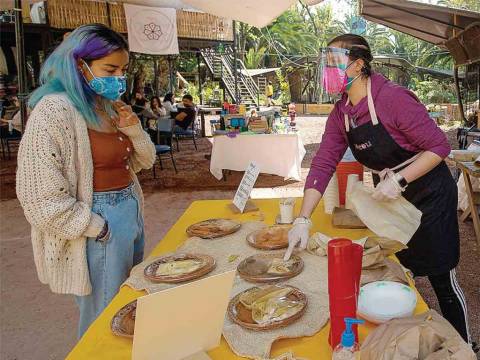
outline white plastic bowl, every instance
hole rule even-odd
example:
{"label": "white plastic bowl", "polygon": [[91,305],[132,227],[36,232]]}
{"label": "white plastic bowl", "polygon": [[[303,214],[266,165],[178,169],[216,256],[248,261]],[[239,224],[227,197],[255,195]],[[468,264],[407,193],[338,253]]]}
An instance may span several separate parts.
{"label": "white plastic bowl", "polygon": [[394,318],[399,318],[412,316],[417,303],[417,299],[415,291],[408,286],[401,283],[389,281],[376,281],[363,286],[360,291],[357,314],[363,318],[373,323],[380,324],[388,321]]}

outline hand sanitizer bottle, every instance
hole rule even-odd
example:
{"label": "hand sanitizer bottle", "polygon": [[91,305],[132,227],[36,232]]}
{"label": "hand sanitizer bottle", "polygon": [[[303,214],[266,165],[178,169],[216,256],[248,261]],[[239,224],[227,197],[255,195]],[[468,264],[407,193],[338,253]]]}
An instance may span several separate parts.
{"label": "hand sanitizer bottle", "polygon": [[362,324],[365,322],[362,320],[351,318],[346,318],[344,319],[346,327],[341,337],[341,341],[334,350],[332,356],[332,360],[355,360],[355,354],[359,349],[359,345],[355,341],[355,336],[352,330],[352,324]]}

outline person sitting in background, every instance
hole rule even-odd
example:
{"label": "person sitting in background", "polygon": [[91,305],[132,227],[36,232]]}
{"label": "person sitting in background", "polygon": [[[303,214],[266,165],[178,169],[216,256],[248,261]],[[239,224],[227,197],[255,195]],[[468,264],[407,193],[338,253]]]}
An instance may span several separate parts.
{"label": "person sitting in background", "polygon": [[[12,109],[11,111],[5,112],[0,120],[0,125],[8,127],[8,134],[4,137],[16,137],[21,136],[22,128],[20,107],[20,103],[17,96],[13,96],[10,100],[7,100],[9,105]],[[27,107],[27,118],[30,112],[30,111]]]}
{"label": "person sitting in background", "polygon": [[174,115],[176,125],[184,130],[186,130],[192,123],[195,119],[196,111],[195,106],[193,102],[193,97],[189,94],[185,94],[182,99],[183,106],[178,108],[178,112]]}
{"label": "person sitting in background", "polygon": [[166,116],[166,110],[159,98],[158,96],[153,96],[150,102],[150,110],[154,115],[159,116]]}
{"label": "person sitting in background", "polygon": [[135,93],[135,97],[133,100],[131,104],[132,105],[132,109],[137,115],[141,113],[146,109],[147,105],[147,100],[142,93],[138,92]]}
{"label": "person sitting in background", "polygon": [[150,102],[150,108],[144,110],[141,114],[146,121],[148,131],[152,138],[152,141],[156,142],[156,135],[158,118],[166,116],[166,112],[164,107],[163,107],[159,97],[154,95]]}
{"label": "person sitting in background", "polygon": [[170,116],[170,114],[172,111],[176,111],[176,107],[174,103],[174,98],[172,93],[167,93],[165,96],[162,104],[165,109],[167,117],[168,116]]}

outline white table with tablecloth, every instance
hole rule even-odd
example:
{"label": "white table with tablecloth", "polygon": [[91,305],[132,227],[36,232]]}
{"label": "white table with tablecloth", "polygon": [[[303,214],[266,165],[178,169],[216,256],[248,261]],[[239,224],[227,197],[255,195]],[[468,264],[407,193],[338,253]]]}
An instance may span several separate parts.
{"label": "white table with tablecloth", "polygon": [[225,135],[215,136],[213,140],[213,146],[210,167],[210,171],[218,180],[222,179],[223,174],[223,170],[245,171],[250,162],[254,161],[259,167],[261,173],[271,174],[281,176],[287,179],[301,180],[301,164],[306,152],[302,141],[298,133],[292,133],[288,134],[240,134],[232,138]]}

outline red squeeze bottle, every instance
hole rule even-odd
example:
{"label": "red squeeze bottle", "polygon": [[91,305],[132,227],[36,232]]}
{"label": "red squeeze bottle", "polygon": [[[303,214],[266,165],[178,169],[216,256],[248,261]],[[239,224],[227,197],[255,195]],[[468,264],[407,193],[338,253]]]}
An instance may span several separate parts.
{"label": "red squeeze bottle", "polygon": [[[355,247],[351,240],[340,238],[338,239],[332,239],[328,244],[328,282],[329,296],[330,318],[330,325],[329,344],[333,349],[341,342],[341,335],[345,327],[343,319],[347,317],[352,318],[356,317],[357,297],[356,293],[359,286],[359,276],[361,269],[361,256],[360,259],[360,269],[358,269],[358,248]],[[358,332],[355,328],[355,336],[358,341]]]}

